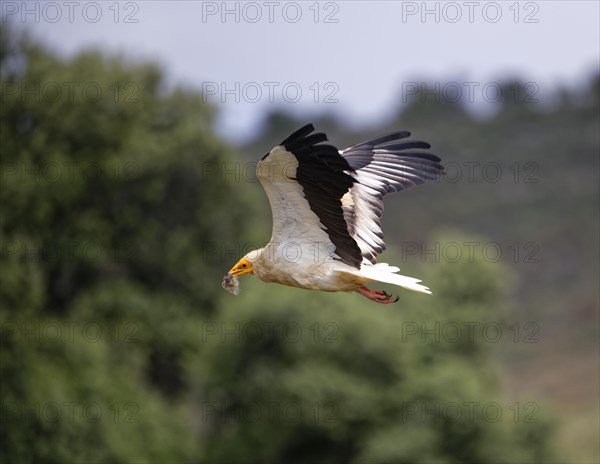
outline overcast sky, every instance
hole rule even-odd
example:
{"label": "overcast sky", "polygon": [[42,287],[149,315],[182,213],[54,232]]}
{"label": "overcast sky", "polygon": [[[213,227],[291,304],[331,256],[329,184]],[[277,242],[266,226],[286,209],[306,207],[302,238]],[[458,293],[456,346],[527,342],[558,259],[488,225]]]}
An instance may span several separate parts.
{"label": "overcast sky", "polygon": [[179,1],[91,2],[81,1],[36,2],[2,1],[2,18],[24,26],[59,53],[68,56],[90,47],[158,61],[165,67],[170,82],[183,83],[205,91],[220,110],[218,131],[229,138],[239,140],[249,135],[269,110],[282,106],[299,114],[313,114],[324,111],[337,112],[349,123],[373,126],[386,117],[426,80],[433,86],[437,81],[449,100],[459,92],[474,102],[495,101],[495,83],[500,78],[518,75],[531,83],[523,95],[542,94],[559,84],[578,86],[599,68],[600,44],[599,1],[488,2],[484,1],[446,2],[343,1],[329,2],[219,2]]}

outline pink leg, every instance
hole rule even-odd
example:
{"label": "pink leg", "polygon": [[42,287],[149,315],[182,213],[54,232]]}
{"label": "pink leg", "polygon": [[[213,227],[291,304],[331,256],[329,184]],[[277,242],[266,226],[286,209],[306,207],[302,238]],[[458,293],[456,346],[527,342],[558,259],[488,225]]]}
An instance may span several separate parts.
{"label": "pink leg", "polygon": [[392,295],[388,294],[382,290],[372,290],[367,287],[363,285],[356,291],[361,295],[371,300],[381,304],[388,304],[396,302],[400,299],[397,296],[394,300]]}

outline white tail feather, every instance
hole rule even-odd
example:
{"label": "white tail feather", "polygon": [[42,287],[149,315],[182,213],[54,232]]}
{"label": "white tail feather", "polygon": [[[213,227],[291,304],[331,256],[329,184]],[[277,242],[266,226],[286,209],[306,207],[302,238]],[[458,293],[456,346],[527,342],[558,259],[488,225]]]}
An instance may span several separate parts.
{"label": "white tail feather", "polygon": [[360,270],[358,270],[353,274],[373,281],[377,281],[392,284],[417,292],[432,294],[428,287],[420,284],[421,280],[415,278],[402,275],[395,273],[401,270],[398,267],[392,266],[386,263],[379,263],[374,265],[363,263]]}

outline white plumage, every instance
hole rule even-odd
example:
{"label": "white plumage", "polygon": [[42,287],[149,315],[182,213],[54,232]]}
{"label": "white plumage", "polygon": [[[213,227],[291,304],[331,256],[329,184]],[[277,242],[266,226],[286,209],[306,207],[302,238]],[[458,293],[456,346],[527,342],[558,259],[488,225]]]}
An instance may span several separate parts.
{"label": "white plumage", "polygon": [[231,269],[225,278],[251,273],[263,281],[314,290],[329,291],[355,291],[372,300],[381,303],[397,301],[383,291],[367,289],[366,283],[377,281],[393,284],[418,292],[431,293],[418,279],[397,274],[399,268],[383,263],[376,263],[376,256],[385,249],[380,221],[383,210],[383,196],[387,193],[406,189],[439,175],[443,169],[437,156],[417,150],[430,147],[426,142],[401,141],[408,136],[409,132],[398,132],[364,142],[341,151],[321,143],[327,139],[324,134],[311,134],[315,128],[308,124],[274,148],[257,164],[257,176],[269,199],[273,218],[272,238],[265,247],[248,253]]}

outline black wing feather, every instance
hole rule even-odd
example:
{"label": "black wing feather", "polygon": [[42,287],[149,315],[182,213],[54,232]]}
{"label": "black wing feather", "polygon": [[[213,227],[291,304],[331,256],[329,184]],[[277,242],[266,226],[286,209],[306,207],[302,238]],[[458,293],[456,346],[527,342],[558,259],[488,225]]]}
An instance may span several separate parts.
{"label": "black wing feather", "polygon": [[375,264],[377,255],[386,249],[381,228],[381,219],[383,211],[383,197],[388,193],[410,188],[429,180],[436,179],[443,171],[440,157],[428,152],[414,151],[416,149],[430,149],[430,144],[423,141],[403,140],[410,136],[409,131],[399,131],[365,141],[343,150],[342,154],[354,171],[353,176],[357,182],[350,193],[354,202],[364,202],[374,216],[368,220],[358,216],[347,208],[343,211],[352,236],[357,238],[364,257]]}
{"label": "black wing feather", "polygon": [[342,207],[341,198],[351,188],[355,181],[347,172],[352,172],[353,168],[334,146],[320,143],[327,140],[326,134],[318,133],[310,135],[314,130],[314,126],[310,124],[303,127],[284,140],[281,144],[298,159],[298,166],[295,178],[303,188],[305,196],[311,209],[318,217],[335,248],[335,253],[339,256],[341,261],[358,269],[362,260],[362,253],[355,239],[350,235]]}
{"label": "black wing feather", "polygon": [[[383,212],[383,197],[388,193],[403,190],[436,178],[444,171],[439,158],[435,154],[413,150],[429,149],[430,145],[425,141],[403,140],[411,135],[409,131],[400,131],[374,138],[345,149],[341,154],[336,147],[326,144],[327,136],[322,133],[314,133],[314,125],[308,124],[292,134],[280,144],[298,159],[296,180],[302,187],[310,208],[318,217],[325,231],[336,248],[335,252],[343,263],[359,268],[364,257],[375,264],[377,255],[385,250],[380,220]],[[341,198],[347,194],[352,195],[354,201],[363,202],[372,214],[370,229],[365,226],[365,219],[358,216],[352,207],[342,207]]]}

